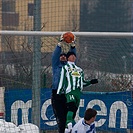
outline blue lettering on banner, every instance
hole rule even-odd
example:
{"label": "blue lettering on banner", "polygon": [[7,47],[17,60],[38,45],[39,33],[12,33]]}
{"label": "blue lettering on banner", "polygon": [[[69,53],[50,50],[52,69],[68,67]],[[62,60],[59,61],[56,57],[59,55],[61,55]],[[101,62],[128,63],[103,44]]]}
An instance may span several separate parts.
{"label": "blue lettering on banner", "polygon": [[[96,92],[88,92],[81,95],[80,105],[76,116],[76,121],[78,121],[78,119],[82,118],[87,107],[88,108],[95,108],[97,111],[96,126],[97,130],[116,131],[121,131],[125,132],[126,129],[133,129],[133,109],[132,94],[129,90],[124,92],[114,92],[110,93],[102,92],[104,93]],[[32,108],[31,110],[32,100],[31,89],[9,89],[5,91],[5,101],[6,119],[7,121],[11,121],[17,125],[21,124],[25,122],[31,122],[31,114]],[[41,129],[50,130],[57,128],[57,124],[55,118],[53,114],[50,96],[51,98],[51,89],[41,89],[41,110],[40,115],[41,119],[40,123],[41,123],[40,127]]]}

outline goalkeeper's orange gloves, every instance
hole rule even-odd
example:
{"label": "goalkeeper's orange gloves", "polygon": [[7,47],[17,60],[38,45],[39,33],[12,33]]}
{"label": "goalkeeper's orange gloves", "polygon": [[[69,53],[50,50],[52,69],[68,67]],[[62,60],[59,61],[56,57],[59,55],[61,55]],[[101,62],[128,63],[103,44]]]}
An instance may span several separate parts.
{"label": "goalkeeper's orange gloves", "polygon": [[60,37],[58,45],[60,48],[64,39],[63,36],[64,32]]}

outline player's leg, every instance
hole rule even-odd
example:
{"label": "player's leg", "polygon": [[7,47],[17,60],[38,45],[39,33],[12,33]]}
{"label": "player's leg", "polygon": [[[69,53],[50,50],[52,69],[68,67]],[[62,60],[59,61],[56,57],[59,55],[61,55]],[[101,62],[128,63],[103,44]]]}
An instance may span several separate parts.
{"label": "player's leg", "polygon": [[66,120],[66,124],[70,123],[71,121],[73,124],[74,120],[74,119],[76,115],[77,109],[78,109],[75,103],[76,102],[69,102],[71,103],[67,103],[67,111],[68,109]]}
{"label": "player's leg", "polygon": [[72,127],[75,122],[74,121],[75,115],[77,111],[78,107],[77,109],[75,102],[70,102],[68,103],[67,104],[67,108],[68,110],[66,118],[66,126],[65,133],[68,133],[66,132],[70,133],[72,131]]}
{"label": "player's leg", "polygon": [[80,90],[78,89],[74,89],[76,90],[71,92],[67,94],[66,93],[67,105],[68,112],[67,115],[67,119],[66,124],[70,123],[68,122],[73,122],[76,115],[77,110],[79,106],[80,98]]}
{"label": "player's leg", "polygon": [[66,121],[67,108],[66,107],[66,99],[65,95],[57,95],[57,93],[54,97],[53,95],[51,99],[52,100],[52,104],[54,115],[55,115],[58,127],[58,129],[59,133],[64,133]]}

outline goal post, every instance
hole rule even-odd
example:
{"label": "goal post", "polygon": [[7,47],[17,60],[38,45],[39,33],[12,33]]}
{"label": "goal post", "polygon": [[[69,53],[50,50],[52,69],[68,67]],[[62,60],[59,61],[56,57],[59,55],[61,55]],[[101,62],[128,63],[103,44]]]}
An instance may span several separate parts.
{"label": "goal post", "polygon": [[[17,34],[19,36],[59,36],[63,33],[68,32],[66,31],[61,31],[63,32],[59,31],[60,32],[56,31],[57,32],[50,31],[52,32],[48,31],[12,31],[2,30],[1,32],[0,30],[0,35],[15,35]],[[120,37],[132,37],[133,35],[133,33],[131,32],[71,32],[73,33],[77,36],[82,36],[86,37],[84,36],[91,37],[115,37],[113,38]]]}
{"label": "goal post", "polygon": [[[133,33],[129,32],[73,32],[76,36],[77,61],[77,65],[84,69],[85,77],[87,79],[98,78],[99,83],[93,86],[87,87],[83,89],[84,94],[82,94],[80,105],[76,115],[76,122],[82,117],[84,112],[87,107],[93,107],[97,109],[98,113],[96,121],[97,130],[102,133],[111,131],[112,132],[123,132],[128,130],[132,130],[133,126],[132,122],[133,118],[132,113],[133,106],[132,101],[132,91],[133,85],[132,81],[133,75],[133,50],[132,39]],[[66,31],[58,32],[53,32],[45,31],[47,32],[37,31],[6,31],[2,30],[4,31],[0,31],[1,47],[1,54],[0,52],[1,60],[1,83],[2,87],[5,87],[5,120],[15,123],[18,126],[22,124],[31,123],[32,121],[32,117],[31,113],[33,110],[31,109],[32,105],[32,100],[35,102],[35,111],[40,106],[40,112],[36,112],[35,112],[36,116],[39,113],[40,124],[39,128],[42,130],[47,131],[51,130],[56,132],[57,128],[57,124],[52,110],[50,97],[51,95],[52,73],[51,59],[52,53],[54,49],[59,41],[60,35]],[[34,58],[39,59],[40,67],[36,66],[36,69],[33,69],[33,62]],[[32,99],[32,92],[33,82],[35,87],[40,89],[40,93],[37,89],[34,94],[37,99]],[[70,49],[70,45],[64,43],[62,46],[63,51],[66,52]],[[35,38],[40,41],[34,48]],[[40,76],[36,75],[33,75],[33,70],[36,73],[40,72]],[[36,65],[38,65],[38,60],[36,60]],[[37,83],[38,80],[41,83]],[[34,118],[38,119],[37,117]]]}

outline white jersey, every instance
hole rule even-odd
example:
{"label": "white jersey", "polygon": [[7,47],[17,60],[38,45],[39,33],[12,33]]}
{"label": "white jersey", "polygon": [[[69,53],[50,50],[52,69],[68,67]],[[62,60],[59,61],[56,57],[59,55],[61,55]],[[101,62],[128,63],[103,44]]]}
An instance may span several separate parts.
{"label": "white jersey", "polygon": [[72,133],[96,133],[95,124],[94,122],[89,125],[85,123],[84,118],[81,119],[76,123],[72,129]]}

